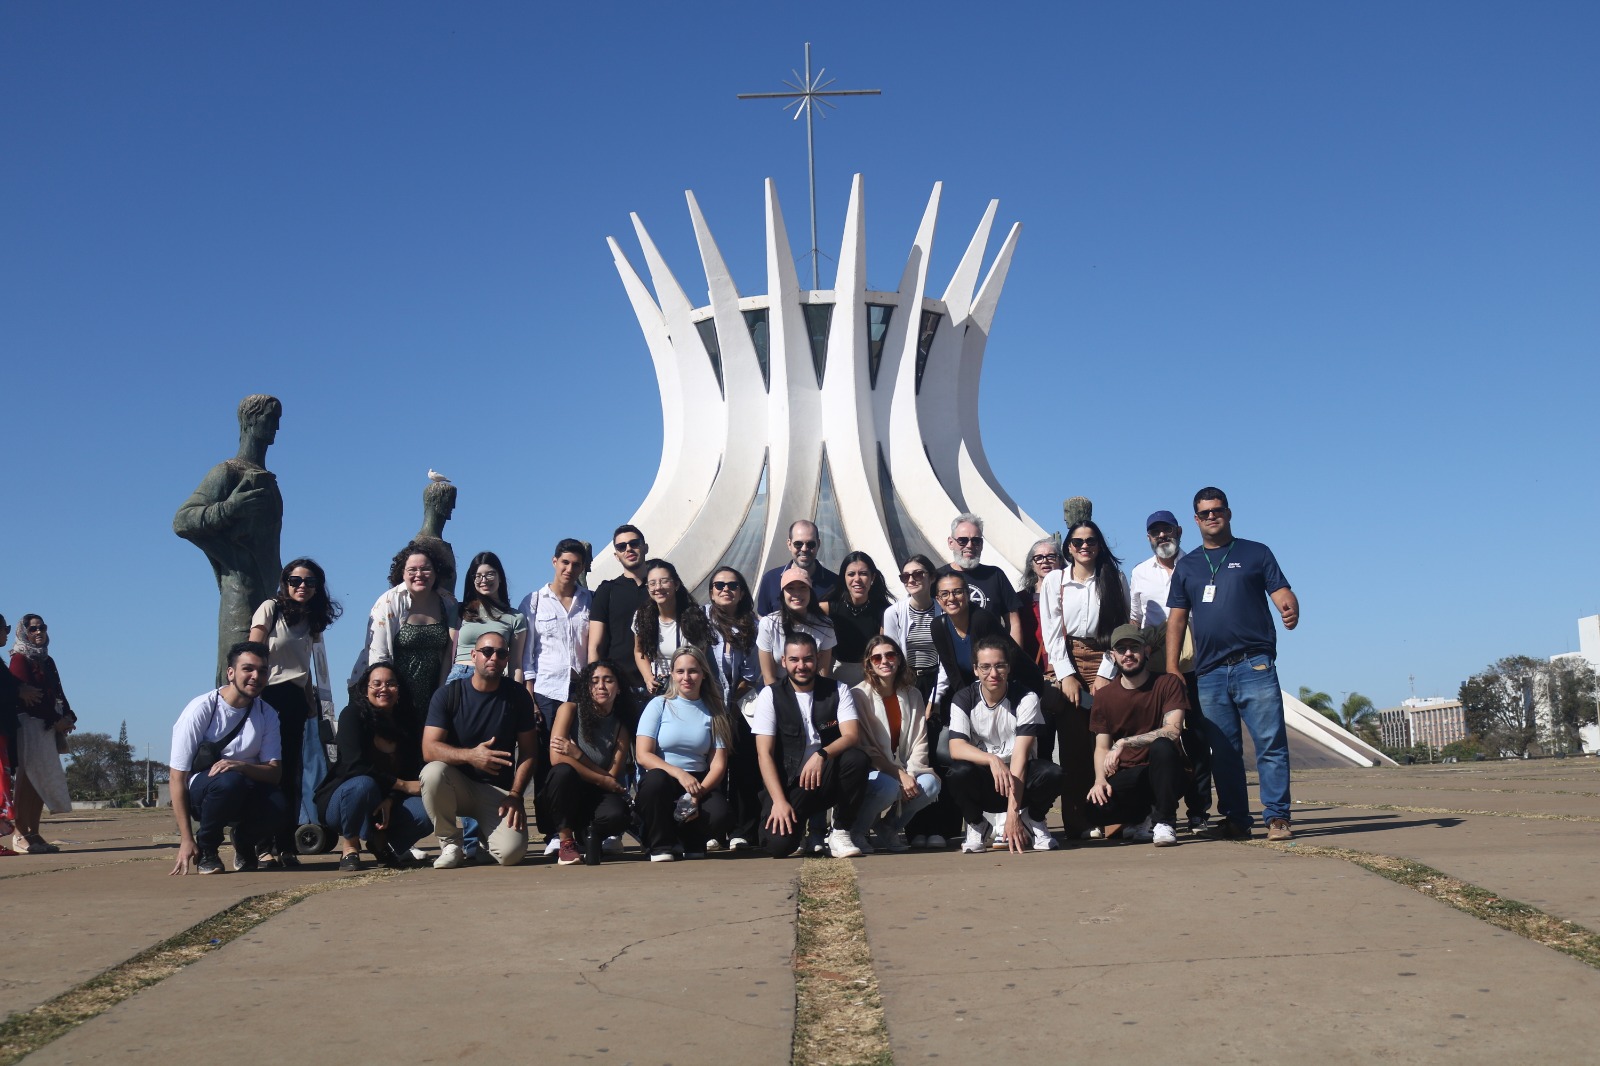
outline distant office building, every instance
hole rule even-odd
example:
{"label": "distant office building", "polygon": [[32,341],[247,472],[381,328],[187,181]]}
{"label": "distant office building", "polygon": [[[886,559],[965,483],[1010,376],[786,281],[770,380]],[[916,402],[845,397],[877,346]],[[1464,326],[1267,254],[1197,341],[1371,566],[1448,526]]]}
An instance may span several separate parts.
{"label": "distant office building", "polygon": [[1398,707],[1379,711],[1380,730],[1384,746],[1395,749],[1402,749],[1425,744],[1437,750],[1468,736],[1463,706],[1458,699],[1433,697],[1407,699]]}

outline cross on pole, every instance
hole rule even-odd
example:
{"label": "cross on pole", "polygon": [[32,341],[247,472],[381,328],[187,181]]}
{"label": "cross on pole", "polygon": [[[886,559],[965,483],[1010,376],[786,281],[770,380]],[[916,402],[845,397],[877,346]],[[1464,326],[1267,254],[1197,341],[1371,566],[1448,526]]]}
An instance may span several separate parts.
{"label": "cross on pole", "polygon": [[796,81],[783,81],[793,91],[785,92],[755,93],[736,94],[738,99],[785,99],[791,102],[784,105],[784,111],[794,107],[793,119],[798,119],[803,111],[806,117],[811,221],[811,256],[813,268],[813,290],[820,288],[819,273],[820,251],[817,240],[814,143],[812,115],[819,104],[831,109],[838,109],[827,97],[868,95],[880,95],[882,90],[826,90],[836,79],[824,79],[825,69],[819,69],[814,78],[811,71],[811,45],[808,41],[805,45],[805,75],[792,71]]}

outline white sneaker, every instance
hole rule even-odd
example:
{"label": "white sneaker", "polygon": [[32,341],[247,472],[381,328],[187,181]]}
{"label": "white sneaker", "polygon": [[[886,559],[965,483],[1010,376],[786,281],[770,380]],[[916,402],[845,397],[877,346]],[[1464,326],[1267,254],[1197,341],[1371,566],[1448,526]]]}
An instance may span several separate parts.
{"label": "white sneaker", "polygon": [[860,834],[852,832],[851,837],[853,843],[860,852],[864,855],[869,855],[874,853],[876,849],[867,838],[865,834]]}
{"label": "white sneaker", "polygon": [[1042,821],[1036,821],[1024,811],[1020,815],[1024,827],[1031,832],[1033,849],[1046,851],[1051,850],[1056,850],[1060,845],[1050,832],[1046,823]]}
{"label": "white sneaker", "polygon": [[989,814],[987,819],[992,829],[992,834],[989,834],[989,847],[996,850],[1005,850],[1008,846],[1006,839],[1006,827],[1008,819],[1008,813],[1003,811]]}
{"label": "white sneaker", "polygon": [[1156,823],[1153,828],[1152,835],[1152,841],[1155,847],[1174,846],[1177,842],[1177,837],[1173,826],[1166,823]]}
{"label": "white sneaker", "polygon": [[660,862],[671,862],[676,860],[677,856],[675,852],[668,850],[666,851],[652,852],[650,858],[651,863]]}
{"label": "white sneaker", "polygon": [[706,852],[715,852],[723,850],[723,845],[721,841],[715,838],[707,839],[706,846]]}
{"label": "white sneaker", "polygon": [[751,842],[743,837],[736,836],[730,838],[728,846],[730,851],[736,851],[752,847]]}
{"label": "white sneaker", "polygon": [[550,838],[546,843],[543,854],[548,857],[559,852],[560,844],[560,839],[558,835]]}
{"label": "white sneaker", "polygon": [[1084,831],[1081,835],[1081,839],[1088,840],[1100,840],[1104,838],[1104,830],[1100,827],[1094,827]]}
{"label": "white sneaker", "polygon": [[940,850],[948,849],[948,841],[940,834],[935,833],[928,835],[925,839],[925,847],[929,849]]}
{"label": "white sneaker", "polygon": [[602,843],[602,851],[608,854],[620,854],[624,849],[624,843],[621,836],[611,836],[605,838]]}
{"label": "white sneaker", "polygon": [[966,836],[961,848],[962,853],[976,854],[984,852],[987,848],[988,838],[987,825],[979,825],[969,824],[966,829]]}
{"label": "white sneaker", "polygon": [[412,847],[409,852],[414,861],[421,862],[428,858],[428,853],[422,849],[417,847]]}
{"label": "white sneaker", "polygon": [[863,853],[856,845],[849,831],[841,829],[833,829],[827,837],[827,847],[832,857],[837,859],[857,857]]}
{"label": "white sneaker", "polygon": [[441,848],[440,856],[433,862],[433,869],[452,869],[460,867],[465,862],[465,853],[463,847],[457,843],[446,843]]}

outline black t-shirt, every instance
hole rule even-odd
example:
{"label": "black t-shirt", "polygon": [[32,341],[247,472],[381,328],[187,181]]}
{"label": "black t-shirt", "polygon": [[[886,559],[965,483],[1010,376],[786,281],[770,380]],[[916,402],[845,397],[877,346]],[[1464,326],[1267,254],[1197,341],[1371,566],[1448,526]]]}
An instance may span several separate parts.
{"label": "black t-shirt", "polygon": [[626,574],[604,581],[595,592],[590,609],[590,618],[606,625],[606,641],[605,656],[614,661],[625,684],[636,686],[643,684],[634,657],[635,637],[632,627],[637,610],[646,600],[647,594],[643,585],[635,582],[632,577]]}
{"label": "black t-shirt", "polygon": [[[1007,623],[1007,615],[1019,610],[1020,602],[1016,591],[998,567],[981,563],[974,567],[961,571],[967,579],[972,604],[987,610],[1003,623]],[[950,563],[938,569],[936,578],[953,572],[957,569]]]}
{"label": "black t-shirt", "polygon": [[[495,748],[509,752],[516,758],[517,738],[521,733],[536,729],[535,706],[524,686],[503,678],[494,691],[481,692],[474,688],[470,679],[459,679],[439,688],[432,697],[425,725],[446,730],[446,743],[458,748],[472,748],[491,740]],[[514,765],[495,773],[487,773],[471,766],[459,767],[468,777],[509,790],[513,782]],[[450,708],[452,692],[456,693],[456,706],[453,716]],[[532,753],[522,752],[524,758]]]}
{"label": "black t-shirt", "polygon": [[834,664],[846,663],[859,664],[865,654],[867,642],[882,630],[885,607],[870,603],[854,611],[842,598],[831,605],[829,615],[834,627],[838,644],[833,650]]}

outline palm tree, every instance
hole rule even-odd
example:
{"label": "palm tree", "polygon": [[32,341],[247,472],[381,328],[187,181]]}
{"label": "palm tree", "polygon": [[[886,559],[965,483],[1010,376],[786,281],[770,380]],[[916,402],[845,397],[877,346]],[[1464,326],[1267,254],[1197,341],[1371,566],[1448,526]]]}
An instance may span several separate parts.
{"label": "palm tree", "polygon": [[1372,701],[1367,697],[1357,692],[1351,692],[1342,703],[1337,719],[1344,728],[1371,743],[1378,734],[1378,713]]}
{"label": "palm tree", "polygon": [[1307,686],[1300,686],[1298,696],[1300,702],[1336,722],[1340,722],[1339,715],[1335,712],[1331,696],[1324,692],[1314,691]]}

